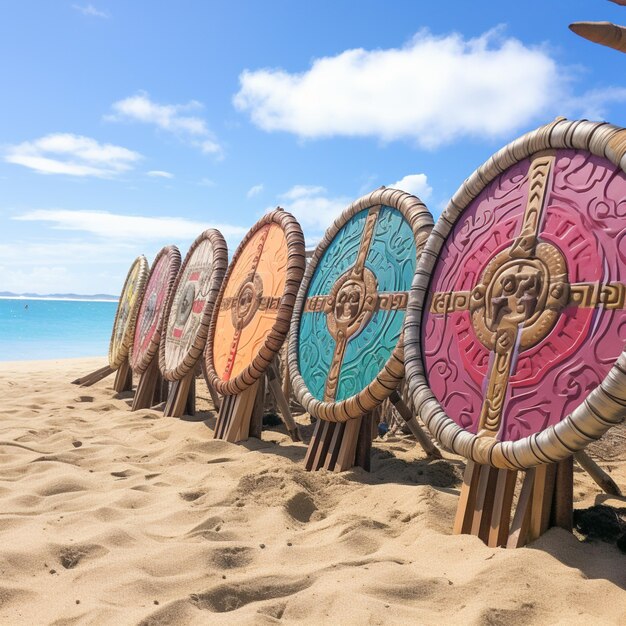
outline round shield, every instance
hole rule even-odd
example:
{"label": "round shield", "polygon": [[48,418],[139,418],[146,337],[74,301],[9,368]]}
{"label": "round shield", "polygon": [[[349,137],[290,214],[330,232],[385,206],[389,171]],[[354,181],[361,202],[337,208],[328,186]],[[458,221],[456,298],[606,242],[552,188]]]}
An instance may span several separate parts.
{"label": "round shield", "polygon": [[170,293],[179,270],[181,262],[180,252],[176,246],[166,246],[159,251],[151,268],[136,321],[134,337],[130,358],[130,364],[134,373],[141,374],[145,371],[158,350],[163,322],[165,304]]}
{"label": "round shield", "polygon": [[382,188],[356,201],[348,207],[327,231],[310,261],[296,303],[289,342],[289,368],[295,394],[305,409],[316,417],[331,421],[343,421],[361,416],[378,405],[396,389],[404,374],[401,337],[409,290],[417,259],[433,224],[432,216],[420,200],[402,191]]}
{"label": "round shield", "polygon": [[164,317],[165,322],[164,337],[159,347],[160,370],[165,379],[173,381],[182,379],[194,368],[205,347],[212,312],[228,263],[227,245],[221,233],[213,228],[203,232],[192,244],[187,254],[166,305]]}
{"label": "round shield", "polygon": [[143,256],[139,256],[132,264],[126,278],[119,301],[114,321],[109,347],[109,366],[113,369],[118,369],[128,356],[134,335],[135,323],[149,271],[147,259]]}
{"label": "round shield", "polygon": [[626,225],[626,176],[623,172],[626,132],[609,124],[558,120],[509,144],[478,170],[458,190],[434,228],[419,263],[411,291],[405,334],[406,369],[409,388],[420,416],[443,446],[476,462],[502,468],[522,468],[562,460],[599,437],[626,414],[626,357],[622,353],[626,340]]}
{"label": "round shield", "polygon": [[210,326],[206,352],[206,368],[209,381],[220,394],[232,395],[242,392],[260,377],[281,347],[287,334],[297,291],[303,275],[305,263],[304,238],[299,224],[291,214],[281,209],[276,209],[262,217],[246,235],[237,249],[229,266],[216,303]]}

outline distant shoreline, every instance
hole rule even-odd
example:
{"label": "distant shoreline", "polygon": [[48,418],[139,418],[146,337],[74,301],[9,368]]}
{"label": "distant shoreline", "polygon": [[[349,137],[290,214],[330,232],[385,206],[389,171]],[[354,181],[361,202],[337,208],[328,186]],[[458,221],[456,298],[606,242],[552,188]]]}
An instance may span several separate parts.
{"label": "distant shoreline", "polygon": [[83,297],[78,296],[74,297],[46,296],[36,296],[14,295],[9,296],[1,295],[0,300],[17,300],[24,301],[28,300],[41,301],[64,301],[87,302],[108,302],[117,303],[120,298],[92,298],[87,296]]}

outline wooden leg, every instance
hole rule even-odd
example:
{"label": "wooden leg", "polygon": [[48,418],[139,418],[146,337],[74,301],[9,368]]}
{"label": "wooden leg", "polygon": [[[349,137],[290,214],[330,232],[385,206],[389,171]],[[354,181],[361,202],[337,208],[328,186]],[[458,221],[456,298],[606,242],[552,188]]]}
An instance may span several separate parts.
{"label": "wooden leg", "polygon": [[488,542],[498,474],[498,470],[490,466],[484,466],[481,468],[477,490],[475,507],[472,521],[471,534],[476,535],[486,543]]}
{"label": "wooden leg", "polygon": [[535,475],[533,489],[531,518],[529,532],[529,541],[537,540],[548,528],[550,520],[554,491],[554,484],[556,473],[556,465],[553,463],[536,466],[535,470]]}
{"label": "wooden leg", "polygon": [[184,413],[190,416],[194,416],[196,412],[196,378],[194,374],[190,380],[189,388],[186,395],[186,399]]}
{"label": "wooden leg", "polygon": [[214,436],[216,438],[232,442],[236,442],[244,440],[248,438],[250,434],[250,422],[257,394],[259,382],[258,381],[236,396],[225,396],[221,406]]}
{"label": "wooden leg", "polygon": [[453,530],[453,534],[469,534],[471,530],[473,517],[473,510],[475,509],[478,483],[482,466],[468,459],[462,484]]}
{"label": "wooden leg", "polygon": [[76,384],[78,385],[87,387],[92,385],[113,373],[115,371],[108,365],[105,366],[86,375],[78,378],[72,381],[72,384]]}
{"label": "wooden leg", "polygon": [[131,410],[134,411],[151,407],[153,404],[157,383],[160,383],[160,374],[158,368],[158,357],[155,355],[144,372],[140,375]]}
{"label": "wooden leg", "polygon": [[621,497],[622,493],[619,487],[607,473],[585,452],[581,450],[573,455],[577,462],[591,477],[602,490],[609,495]]}
{"label": "wooden leg", "polygon": [[307,450],[304,461],[304,466],[307,471],[314,471],[313,465],[315,457],[316,457],[318,448],[321,442],[321,432],[325,421],[318,419],[315,423],[313,431]]}
{"label": "wooden leg", "polygon": [[226,428],[231,415],[232,415],[232,405],[236,399],[236,396],[228,395],[223,397],[215,428],[214,437],[220,439],[221,439]]}
{"label": "wooden leg", "polygon": [[356,454],[359,434],[361,427],[362,418],[349,419],[344,426],[344,430],[337,459],[335,464],[334,471],[339,472],[347,470],[355,465]]}
{"label": "wooden leg", "polygon": [[557,464],[551,525],[559,527],[571,532],[573,527],[573,457],[570,457]]}
{"label": "wooden leg", "polygon": [[507,543],[507,548],[513,548],[522,547],[527,542],[531,516],[533,490],[535,474],[535,467],[526,471],[526,472],[520,493],[514,517],[511,526]]}
{"label": "wooden leg", "polygon": [[362,417],[357,442],[355,460],[355,465],[361,467],[366,471],[370,472],[371,466],[372,424],[372,414],[368,413]]}
{"label": "wooden leg", "polygon": [[320,433],[320,440],[312,465],[312,470],[315,471],[322,468],[331,443],[335,428],[337,427],[337,424],[333,422],[329,422],[325,420],[317,420],[322,422]]}
{"label": "wooden leg", "polygon": [[297,425],[291,413],[287,399],[284,394],[281,386],[279,377],[274,363],[271,363],[267,370],[267,378],[270,389],[274,397],[280,411],[283,421],[290,436],[293,441],[301,441]]}
{"label": "wooden leg", "polygon": [[497,479],[488,539],[487,544],[491,547],[500,547],[505,546],[508,538],[511,513],[517,475],[517,471],[501,469],[497,471]]}
{"label": "wooden leg", "polygon": [[132,390],[132,372],[128,360],[125,360],[117,371],[113,387],[115,392],[119,393]]}
{"label": "wooden leg", "polygon": [[251,416],[249,433],[250,437],[254,437],[260,439],[262,438],[262,426],[265,402],[265,377],[261,377],[259,380],[257,392]]}
{"label": "wooden leg", "polygon": [[335,426],[328,451],[323,465],[324,469],[331,471],[335,469],[336,462],[340,451],[341,445],[345,431],[345,423],[337,423]]}
{"label": "wooden leg", "polygon": [[396,408],[401,417],[402,417],[420,445],[429,456],[440,459],[442,458],[442,454],[429,437],[417,422],[416,417],[411,412],[409,408],[401,397],[397,391],[393,391],[389,398]]}
{"label": "wooden leg", "polygon": [[[164,416],[175,417],[179,417],[186,413],[192,415],[195,413],[195,376],[192,371],[183,378],[177,381],[172,382],[169,386],[169,391],[166,403],[164,409]],[[188,411],[193,409],[194,413]],[[190,406],[190,397],[192,403]]]}

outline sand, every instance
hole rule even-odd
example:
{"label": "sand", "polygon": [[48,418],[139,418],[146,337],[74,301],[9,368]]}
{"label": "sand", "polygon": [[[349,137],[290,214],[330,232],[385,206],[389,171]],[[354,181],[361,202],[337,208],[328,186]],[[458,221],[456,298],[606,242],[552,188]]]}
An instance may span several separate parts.
{"label": "sand", "polygon": [[[401,437],[374,444],[371,474],[358,469],[341,474],[303,472],[304,444],[294,444],[278,428],[240,446],[212,439],[213,418],[205,386],[199,385],[199,413],[194,419],[165,418],[156,410],[129,411],[130,393],[114,396],[111,377],[85,390],[68,382],[104,364],[104,359],[0,364],[0,624],[266,624],[282,622],[345,624],[626,624],[626,557],[613,545],[599,541],[588,542],[555,528],[529,547],[516,550],[490,549],[475,537],[450,535],[464,462],[448,454],[444,460],[429,463],[409,439]],[[604,497],[586,475],[577,470],[575,492],[577,508],[603,502],[626,508],[626,500]],[[616,454],[610,465],[612,476],[626,488],[625,454]]]}

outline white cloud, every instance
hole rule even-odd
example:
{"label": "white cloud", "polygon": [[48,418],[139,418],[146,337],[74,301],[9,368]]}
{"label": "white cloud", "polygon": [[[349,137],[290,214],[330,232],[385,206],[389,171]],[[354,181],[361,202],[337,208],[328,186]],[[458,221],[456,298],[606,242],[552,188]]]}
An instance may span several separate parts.
{"label": "white cloud", "polygon": [[612,87],[607,88],[590,90],[579,97],[574,97],[564,103],[565,113],[575,118],[578,117],[586,119],[599,120],[605,119],[608,104],[613,103],[626,102],[626,88]]}
{"label": "white cloud", "polygon": [[258,184],[251,187],[246,194],[248,198],[251,198],[259,194],[263,191],[264,187],[264,185],[262,184]]}
{"label": "white cloud", "polygon": [[350,199],[343,197],[328,197],[326,188],[319,186],[296,185],[279,197],[284,201],[280,205],[296,217],[305,231],[308,246],[312,238],[317,238],[320,233],[325,231],[330,225],[350,203]]}
{"label": "white cloud", "polygon": [[193,100],[186,104],[160,104],[151,100],[148,93],[142,91],[133,96],[114,102],[112,106],[114,113],[104,117],[109,121],[132,121],[154,125],[162,130],[173,133],[198,148],[204,153],[213,155],[219,158],[223,157],[223,149],[216,140],[203,118],[188,113],[204,108],[200,102]]}
{"label": "white cloud", "polygon": [[428,183],[426,174],[411,174],[405,176],[401,179],[393,184],[387,185],[388,187],[398,189],[409,193],[418,197],[420,200],[425,201],[431,197],[432,193],[432,188]]}
{"label": "white cloud", "polygon": [[106,19],[110,17],[109,14],[96,8],[94,5],[90,4],[82,6],[73,3],[72,8],[86,16]]}
{"label": "white cloud", "polygon": [[56,209],[37,209],[12,218],[20,221],[51,222],[53,229],[86,232],[96,236],[118,240],[137,240],[148,241],[152,240],[173,241],[184,239],[193,239],[209,226],[220,230],[226,239],[232,241],[243,236],[248,229],[239,226],[196,221],[177,217],[149,217],[114,214],[106,211],[92,211]]}
{"label": "white cloud", "polygon": [[111,144],[102,144],[92,138],[66,133],[56,133],[8,147],[4,155],[4,161],[24,166],[44,174],[63,174],[82,177],[87,176],[108,178],[129,170],[142,158],[140,154],[129,149]]}
{"label": "white cloud", "polygon": [[160,170],[153,170],[147,172],[147,175],[151,177],[162,178],[170,179],[175,178],[173,174],[169,172]]}
{"label": "white cloud", "polygon": [[197,184],[200,186],[208,187],[212,187],[216,186],[216,182],[206,177],[204,177],[200,179]]}
{"label": "white cloud", "polygon": [[433,148],[464,136],[504,136],[560,105],[566,92],[567,72],[559,66],[545,49],[526,45],[516,39],[503,37],[499,28],[471,40],[456,34],[437,37],[426,31],[419,32],[405,47],[378,50],[350,49],[335,56],[315,59],[309,70],[299,73],[290,73],[282,69],[245,70],[240,76],[240,89],[234,98],[234,104],[240,111],[248,111],[254,124],[267,131],[287,131],[305,138],[338,136],[374,136],[386,141],[411,137],[421,147]]}

